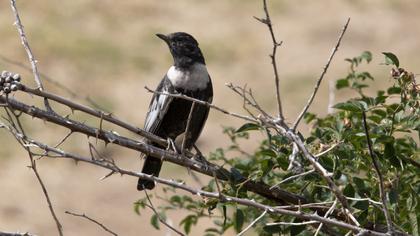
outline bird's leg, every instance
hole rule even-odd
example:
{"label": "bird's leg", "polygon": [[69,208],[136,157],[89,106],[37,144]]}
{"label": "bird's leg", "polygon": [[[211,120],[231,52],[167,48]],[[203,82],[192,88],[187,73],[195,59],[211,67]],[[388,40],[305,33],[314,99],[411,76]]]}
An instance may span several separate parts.
{"label": "bird's leg", "polygon": [[168,151],[171,150],[178,154],[179,154],[179,150],[177,149],[176,145],[173,140],[174,139],[172,139],[168,137],[167,140],[167,146],[166,150]]}

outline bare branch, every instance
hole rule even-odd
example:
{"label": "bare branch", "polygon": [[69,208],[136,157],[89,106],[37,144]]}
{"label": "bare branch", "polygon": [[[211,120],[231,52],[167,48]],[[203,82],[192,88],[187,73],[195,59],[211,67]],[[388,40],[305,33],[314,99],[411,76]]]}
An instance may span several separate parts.
{"label": "bare branch", "polygon": [[276,92],[276,96],[278,107],[278,115],[279,119],[283,121],[284,120],[284,116],[283,114],[281,101],[280,94],[279,80],[278,69],[277,65],[276,58],[277,47],[281,46],[282,42],[282,41],[279,42],[277,41],[274,33],[272,24],[268,10],[267,4],[267,0],[263,0],[263,7],[265,14],[265,19],[261,19],[256,17],[253,17],[256,19],[267,26],[271,36],[273,46],[272,53],[270,56],[273,68],[275,79]]}
{"label": "bare branch", "polygon": [[[16,137],[32,144],[49,153],[57,154],[57,156],[53,156],[53,158],[65,158],[88,163],[126,175],[146,179],[177,188],[189,192],[194,195],[210,198],[220,199],[220,194],[217,192],[210,192],[198,189],[188,186],[181,182],[161,178],[139,172],[134,172],[122,169],[112,163],[92,159],[69,153],[63,151],[49,146],[19,134],[17,130],[9,129]],[[386,234],[370,230],[368,230],[340,221],[326,218],[313,214],[308,214],[301,211],[292,211],[271,206],[260,203],[253,200],[228,196],[224,196],[224,201],[252,207],[266,211],[271,214],[279,214],[291,216],[304,220],[311,220],[320,222],[328,225],[335,226],[355,232],[366,231],[371,235],[376,236],[386,236]]]}
{"label": "bare branch", "polygon": [[219,107],[210,103],[197,99],[181,94],[171,94],[164,92],[160,92],[152,90],[147,87],[144,88],[149,92],[157,94],[167,95],[171,97],[184,99],[190,101],[203,105],[204,105],[216,110],[228,115],[248,121],[255,122],[256,122],[256,120],[250,117],[234,113],[230,112],[225,109]]}
{"label": "bare branch", "polygon": [[0,231],[0,236],[36,236],[36,235],[28,233],[29,232],[23,233],[15,232],[17,233],[6,232]]}
{"label": "bare branch", "polygon": [[303,117],[309,108],[312,103],[321,83],[327,71],[332,60],[340,45],[342,39],[347,29],[348,25],[350,21],[350,18],[348,18],[344,26],[343,27],[336,44],[331,53],[326,65],[324,67],[320,77],[319,78],[314,88],[314,90],[309,99],[307,103],[301,112],[293,125],[293,130],[297,130],[296,129],[300,121]]}
{"label": "bare branch", "polygon": [[146,204],[146,206],[147,206],[152,210],[159,220],[159,221],[170,229],[172,230],[179,235],[184,236],[186,235],[176,229],[165,221],[159,214],[153,205],[153,204],[148,194],[146,188],[144,191],[146,196],[149,203],[149,205]]}
{"label": "bare branch", "polygon": [[184,136],[182,142],[181,149],[183,154],[185,153],[186,143],[186,141],[190,139],[190,127],[191,123],[192,115],[194,111],[196,103],[194,102],[192,102],[192,103],[188,117],[186,127],[184,132]]}
{"label": "bare branch", "polygon": [[[180,165],[209,176],[213,176],[213,172],[216,172],[218,179],[228,181],[232,174],[227,170],[217,165],[210,163],[202,163],[193,159],[185,158],[178,154],[155,147],[146,143],[131,139],[125,137],[109,131],[101,130],[89,126],[74,120],[62,117],[40,109],[34,106],[29,106],[11,98],[6,99],[6,96],[0,96],[0,102],[6,103],[12,108],[23,112],[31,116],[39,118],[46,121],[51,122],[76,132],[82,133],[95,138],[98,134],[98,138],[108,143],[110,142],[114,144],[134,150],[136,150],[151,156]],[[274,201],[281,203],[287,202],[295,204],[299,202],[306,203],[306,199],[300,196],[283,190],[278,188],[270,190],[270,186],[263,183],[252,181],[247,181],[244,186],[247,190],[251,191]],[[246,180],[246,178],[237,181],[242,182]]]}
{"label": "bare branch", "polygon": [[17,28],[22,44],[26,52],[32,67],[32,71],[34,76],[35,81],[37,85],[40,90],[44,90],[39,74],[37,66],[37,62],[34,56],[30,47],[24,31],[23,28],[19,14],[16,6],[16,2],[15,0],[11,0],[11,7],[15,17],[15,24]]}
{"label": "bare branch", "polygon": [[84,214],[79,214],[68,211],[65,211],[65,213],[71,215],[84,218],[96,224],[106,231],[107,232],[115,236],[118,236],[118,234],[117,234],[106,227],[106,226],[92,218],[83,213]]}
{"label": "bare branch", "polygon": [[310,170],[296,175],[294,175],[289,177],[272,186],[272,187],[269,188],[272,189],[286,182],[302,177],[310,174],[316,171],[313,169]]}
{"label": "bare branch", "polygon": [[[33,156],[27,141],[23,139],[19,139],[23,142],[20,142],[25,150],[26,150],[30,159],[30,163],[31,163],[30,167],[33,171],[40,185],[47,202],[50,212],[57,227],[58,232],[60,236],[63,236],[63,233],[62,226],[56,214],[54,209],[46,187],[39,173],[37,168],[36,161]],[[20,131],[22,136],[26,136],[25,132],[19,118],[19,116],[15,115],[14,111],[12,109],[11,113],[14,117],[16,121],[15,128],[19,128]],[[10,117],[10,122],[14,122],[13,121]],[[6,114],[10,115],[10,112]]]}
{"label": "bare branch", "polygon": [[264,217],[267,212],[267,210],[265,210],[262,214],[253,221],[244,229],[239,233],[238,232],[237,236],[241,236],[242,235],[247,231],[254,225],[263,217]]}
{"label": "bare branch", "polygon": [[384,180],[381,172],[380,171],[379,162],[376,157],[373,151],[373,149],[370,137],[367,123],[366,118],[366,114],[364,110],[362,110],[362,116],[365,133],[368,147],[369,154],[372,160],[373,165],[376,172],[378,176],[379,182],[379,192],[382,203],[382,208],[387,224],[388,229],[388,233],[392,234],[393,230],[393,224],[387,206],[387,201],[384,188]]}
{"label": "bare branch", "polygon": [[[16,5],[16,1],[14,0],[10,0],[11,6],[13,12],[15,17],[15,21],[14,24],[15,24],[19,34],[21,41],[22,44],[26,52],[31,65],[35,81],[39,90],[42,91],[44,90],[39,74],[37,66],[37,61],[33,55],[32,51],[30,47],[24,31],[23,28],[19,14]],[[47,110],[51,112],[52,112],[52,110],[47,99],[44,99],[44,103]]]}
{"label": "bare branch", "polygon": [[45,98],[47,98],[54,101],[67,106],[73,110],[78,110],[94,116],[124,128],[132,132],[142,136],[164,147],[166,146],[167,142],[163,139],[142,129],[135,127],[128,123],[120,120],[112,116],[112,114],[97,110],[91,108],[71,101],[67,99],[57,95],[43,91],[38,90],[36,89],[32,89],[26,86],[22,86],[22,91]]}

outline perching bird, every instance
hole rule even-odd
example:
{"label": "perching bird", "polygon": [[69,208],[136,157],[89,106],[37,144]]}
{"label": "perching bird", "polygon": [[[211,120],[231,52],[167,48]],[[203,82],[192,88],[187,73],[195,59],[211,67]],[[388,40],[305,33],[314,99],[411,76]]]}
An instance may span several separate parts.
{"label": "perching bird", "polygon": [[[212,103],[213,93],[211,80],[206,67],[204,58],[196,40],[189,34],[182,32],[177,32],[168,35],[156,34],[156,36],[166,42],[174,59],[174,65],[170,67],[168,71],[156,89],[157,92],[178,93],[207,102]],[[155,93],[152,98],[146,118],[144,129],[164,139],[174,140],[179,136],[185,132],[192,102],[181,98],[176,98],[166,95]],[[203,128],[209,112],[209,107],[204,105],[195,104],[191,116],[189,127],[189,134],[184,134],[185,140],[185,148],[190,149],[197,140]],[[163,162],[159,159],[146,155],[142,173],[158,176]],[[139,179],[137,187],[138,190],[153,189],[155,185],[154,181]]]}

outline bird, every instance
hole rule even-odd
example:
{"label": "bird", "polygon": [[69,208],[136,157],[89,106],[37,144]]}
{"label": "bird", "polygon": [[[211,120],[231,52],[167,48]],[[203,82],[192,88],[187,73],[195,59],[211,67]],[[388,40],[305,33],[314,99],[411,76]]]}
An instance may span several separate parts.
{"label": "bird", "polygon": [[[209,103],[211,103],[213,98],[213,91],[211,79],[206,66],[205,60],[196,39],[188,33],[182,32],[176,32],[169,34],[156,34],[157,37],[161,39],[166,43],[173,58],[173,64],[169,69],[157,87],[150,103],[148,112],[145,119],[144,130],[154,134],[166,140],[173,141],[178,137],[184,136],[185,140],[184,146],[186,150],[191,149],[199,137],[207,119],[209,112],[209,106],[196,103],[192,107],[192,101],[177,97],[170,96],[166,94],[180,94]],[[145,154],[145,159],[142,170],[142,173],[158,177],[163,162],[159,159]],[[140,191],[147,189],[152,190],[155,186],[155,182],[150,180],[139,178],[137,188]],[[189,116],[188,133],[185,134]],[[148,143],[154,146],[158,146],[156,143],[150,142]]]}

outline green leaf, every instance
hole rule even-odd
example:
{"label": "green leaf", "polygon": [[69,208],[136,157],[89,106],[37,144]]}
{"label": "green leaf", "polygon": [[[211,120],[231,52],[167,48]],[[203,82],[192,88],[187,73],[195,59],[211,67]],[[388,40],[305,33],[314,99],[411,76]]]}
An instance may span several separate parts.
{"label": "green leaf", "polygon": [[367,63],[371,62],[372,58],[372,53],[368,51],[364,51],[361,55],[360,57],[366,60]]}
{"label": "green leaf", "polygon": [[395,65],[398,69],[399,65],[399,61],[397,57],[397,56],[392,53],[388,52],[383,52],[381,53],[385,55],[385,64],[390,65]]}
{"label": "green leaf", "polygon": [[157,214],[154,214],[151,218],[151,224],[154,228],[158,230],[160,229],[159,224],[159,219]]}
{"label": "green leaf", "polygon": [[351,184],[347,184],[343,191],[343,194],[348,197],[354,197],[355,193],[355,189],[354,188]]}
{"label": "green leaf", "polygon": [[360,201],[356,202],[353,206],[355,208],[362,210],[367,210],[369,206],[369,202],[367,201]]}
{"label": "green leaf", "polygon": [[191,230],[191,226],[194,225],[196,225],[198,219],[196,215],[189,215],[183,219],[180,223],[180,225],[184,225],[184,231],[187,233],[185,234],[189,234]]}
{"label": "green leaf", "polygon": [[361,110],[361,105],[357,103],[352,101],[350,102],[345,102],[336,104],[333,108],[335,108],[341,110],[356,112],[360,112]]}
{"label": "green leaf", "polygon": [[280,225],[268,225],[270,226],[265,226],[264,225],[263,230],[266,232],[271,234],[280,233],[283,231]]}
{"label": "green leaf", "polygon": [[398,158],[396,156],[395,149],[393,145],[393,143],[387,143],[385,144],[384,153],[384,157],[388,160],[390,161],[391,165],[399,169],[401,168],[400,162]]}
{"label": "green leaf", "polygon": [[247,123],[243,125],[240,128],[235,131],[235,133],[245,132],[246,131],[257,130],[261,128],[261,126],[257,124],[253,123]]}
{"label": "green leaf", "polygon": [[336,81],[336,89],[341,89],[347,87],[349,87],[349,81],[346,79],[340,79]]}
{"label": "green leaf", "polygon": [[242,229],[244,221],[244,214],[242,210],[238,208],[237,208],[235,216],[234,227],[236,231],[236,232],[240,232]]}
{"label": "green leaf", "polygon": [[387,93],[391,95],[392,94],[400,94],[401,92],[401,88],[399,87],[390,87],[387,91]]}

